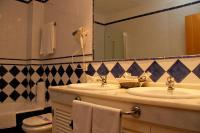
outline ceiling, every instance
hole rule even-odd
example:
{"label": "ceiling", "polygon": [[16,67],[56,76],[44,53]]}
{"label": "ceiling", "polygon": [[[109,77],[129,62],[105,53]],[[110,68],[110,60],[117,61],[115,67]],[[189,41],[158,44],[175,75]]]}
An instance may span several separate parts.
{"label": "ceiling", "polygon": [[95,13],[104,15],[105,14],[110,13],[110,14],[122,11],[130,8],[135,8],[133,7],[139,6],[143,4],[146,4],[152,2],[159,1],[161,0],[94,0],[94,11]]}

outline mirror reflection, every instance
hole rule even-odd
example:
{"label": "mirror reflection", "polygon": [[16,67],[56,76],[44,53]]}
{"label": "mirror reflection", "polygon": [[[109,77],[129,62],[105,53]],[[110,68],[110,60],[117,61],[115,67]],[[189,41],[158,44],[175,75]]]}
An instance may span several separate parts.
{"label": "mirror reflection", "polygon": [[194,0],[127,0],[94,0],[94,60],[117,59],[142,58],[157,57],[172,56],[176,56],[192,54],[200,54],[200,40],[199,42],[200,34],[200,1]]}

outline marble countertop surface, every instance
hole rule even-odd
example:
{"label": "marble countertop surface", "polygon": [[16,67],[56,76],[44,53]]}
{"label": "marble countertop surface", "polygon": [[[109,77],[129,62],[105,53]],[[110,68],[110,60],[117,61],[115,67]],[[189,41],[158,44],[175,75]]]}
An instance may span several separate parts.
{"label": "marble countertop surface", "polygon": [[171,108],[188,110],[193,111],[200,111],[200,98],[190,99],[171,99],[155,98],[145,97],[132,95],[127,93],[125,89],[108,90],[104,91],[92,90],[84,90],[74,89],[67,86],[50,86],[50,91],[51,93],[56,91],[57,92],[61,93],[74,94],[82,96],[86,96],[96,98],[101,98],[101,99],[117,101],[122,102],[133,103],[149,105],[162,107],[166,107]]}

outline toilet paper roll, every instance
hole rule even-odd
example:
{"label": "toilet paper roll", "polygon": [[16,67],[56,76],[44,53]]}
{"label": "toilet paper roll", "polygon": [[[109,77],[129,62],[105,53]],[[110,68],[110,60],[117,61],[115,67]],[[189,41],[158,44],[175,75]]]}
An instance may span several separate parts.
{"label": "toilet paper roll", "polygon": [[44,108],[46,103],[45,96],[46,91],[45,82],[38,82],[37,86],[36,90],[37,88],[37,96],[36,101],[39,106],[43,108]]}

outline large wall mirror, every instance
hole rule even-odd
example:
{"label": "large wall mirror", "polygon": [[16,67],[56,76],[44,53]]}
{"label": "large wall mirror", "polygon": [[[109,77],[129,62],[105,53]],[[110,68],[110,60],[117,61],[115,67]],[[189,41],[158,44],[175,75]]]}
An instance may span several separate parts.
{"label": "large wall mirror", "polygon": [[146,58],[155,57],[178,56],[192,54],[200,54],[200,1],[198,0],[94,0],[94,60],[121,59],[127,59]]}

